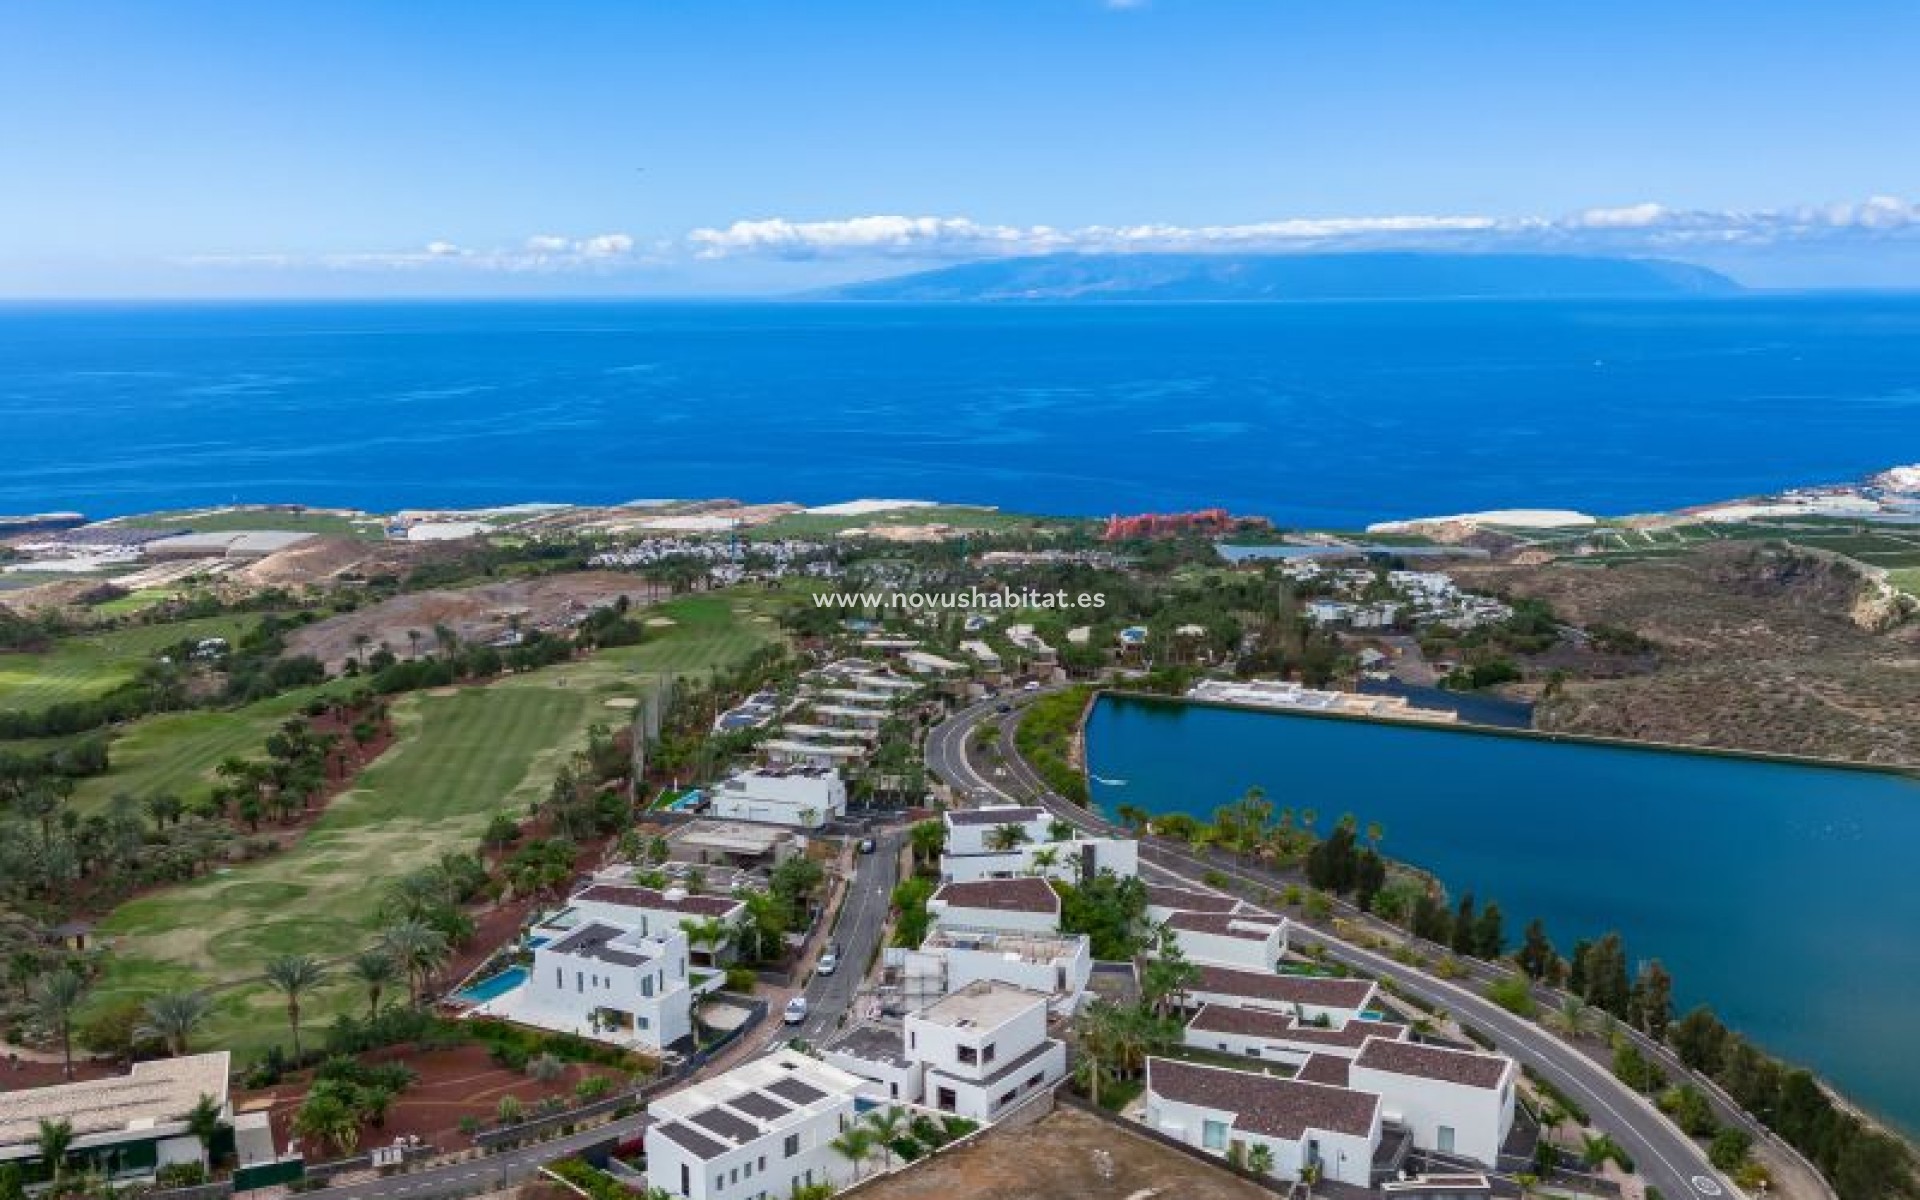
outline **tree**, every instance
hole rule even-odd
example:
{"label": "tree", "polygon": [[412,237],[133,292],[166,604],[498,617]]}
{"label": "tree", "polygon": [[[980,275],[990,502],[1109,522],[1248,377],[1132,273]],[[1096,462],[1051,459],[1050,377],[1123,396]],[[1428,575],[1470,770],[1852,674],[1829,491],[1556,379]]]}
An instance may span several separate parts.
{"label": "tree", "polygon": [[1630,1019],[1635,1026],[1656,1040],[1664,1040],[1673,1017],[1672,978],[1656,958],[1643,966],[1632,987],[1630,1002]]}
{"label": "tree", "polygon": [[70,970],[63,968],[40,979],[32,988],[32,1001],[37,1014],[57,1035],[61,1041],[65,1078],[72,1079],[72,1030],[74,1013],[85,993],[85,985],[79,976]]}
{"label": "tree", "polygon": [[1074,826],[1069,822],[1059,818],[1054,818],[1048,824],[1048,840],[1056,842],[1071,840],[1077,832]]}
{"label": "tree", "polygon": [[1584,986],[1582,993],[1590,1004],[1623,1019],[1628,1016],[1631,988],[1628,977],[1626,956],[1620,934],[1611,932],[1586,947],[1580,963]]}
{"label": "tree", "polygon": [[1475,940],[1476,924],[1476,913],[1475,898],[1470,891],[1461,896],[1451,929],[1450,948],[1457,954],[1471,957],[1478,947]]}
{"label": "tree", "polygon": [[1505,951],[1505,939],[1503,913],[1497,903],[1488,903],[1481,911],[1474,924],[1473,939],[1475,956],[1491,961],[1499,959]]}
{"label": "tree", "polygon": [[1117,1080],[1121,1041],[1122,1011],[1110,1001],[1094,1000],[1085,1006],[1075,1020],[1074,1029],[1078,1052],[1075,1067],[1075,1081],[1088,1095],[1091,1102],[1098,1106],[1101,1085]]}
{"label": "tree", "polygon": [[883,1165],[889,1169],[892,1164],[892,1142],[898,1137],[905,1118],[904,1110],[897,1107],[871,1110],[865,1119],[873,1131],[877,1145],[883,1156]]}
{"label": "tree", "polygon": [[382,933],[381,943],[407,973],[411,1003],[418,1005],[422,999],[426,982],[450,957],[451,949],[446,937],[438,930],[418,919],[409,918],[392,925]]}
{"label": "tree", "polygon": [[915,863],[931,863],[937,860],[943,851],[946,843],[947,833],[944,821],[929,820],[916,823],[910,828],[909,839]]}
{"label": "tree", "polygon": [[63,1180],[65,1171],[65,1159],[74,1139],[74,1130],[70,1120],[63,1118],[56,1120],[39,1120],[36,1140],[38,1156],[49,1169],[57,1192],[59,1183]]}
{"label": "tree", "polygon": [[1554,974],[1560,960],[1545,932],[1544,924],[1537,918],[1528,924],[1524,933],[1522,947],[1516,955],[1516,962],[1531,979],[1538,981],[1547,979]]}
{"label": "tree", "polygon": [[1031,840],[1024,826],[1012,822],[996,826],[988,832],[985,841],[989,849],[1002,852],[1010,851]]}
{"label": "tree", "polygon": [[285,996],[288,1018],[292,1035],[294,1058],[297,1063],[303,1059],[300,1037],[300,1001],[302,996],[310,993],[328,979],[328,971],[319,960],[309,955],[291,954],[276,957],[265,965],[264,976],[268,985]]}
{"label": "tree", "polygon": [[165,1043],[171,1055],[178,1057],[188,1054],[192,1037],[211,1013],[211,1002],[204,993],[193,991],[179,991],[159,995],[148,1000],[144,1007],[144,1021],[135,1029],[136,1037],[156,1039]]}
{"label": "tree", "polygon": [[696,949],[705,949],[708,953],[710,962],[717,961],[722,951],[734,934],[733,927],[718,917],[701,919],[682,919],[681,926],[688,938],[690,945]]}
{"label": "tree", "polygon": [[1176,935],[1170,927],[1163,923],[1154,926],[1150,934],[1145,960],[1140,964],[1141,999],[1156,1019],[1165,1020],[1183,999],[1186,992],[1199,978],[1199,969],[1186,959]]}
{"label": "tree", "polygon": [[201,1143],[203,1155],[211,1166],[213,1140],[223,1124],[222,1105],[209,1095],[201,1094],[193,1107],[185,1116],[187,1131]]}
{"label": "tree", "polygon": [[355,955],[348,965],[349,974],[366,989],[369,1004],[368,1020],[378,1017],[380,1001],[386,989],[401,977],[401,966],[389,950],[382,947],[375,947]]}
{"label": "tree", "polygon": [[1273,1151],[1268,1144],[1262,1142],[1253,1144],[1246,1154],[1245,1166],[1248,1171],[1258,1175],[1268,1175],[1273,1173],[1275,1165]]}
{"label": "tree", "polygon": [[874,1130],[863,1124],[854,1124],[828,1143],[834,1151],[853,1164],[857,1177],[862,1163],[871,1156],[875,1142]]}
{"label": "tree", "polygon": [[335,1092],[315,1090],[294,1115],[293,1128],[295,1132],[318,1143],[332,1146],[342,1154],[350,1153],[356,1148],[359,1138],[359,1118]]}
{"label": "tree", "polygon": [[1724,1065],[1727,1040],[1727,1031],[1710,1008],[1703,1005],[1693,1009],[1670,1027],[1669,1038],[1682,1063],[1694,1070],[1717,1076]]}

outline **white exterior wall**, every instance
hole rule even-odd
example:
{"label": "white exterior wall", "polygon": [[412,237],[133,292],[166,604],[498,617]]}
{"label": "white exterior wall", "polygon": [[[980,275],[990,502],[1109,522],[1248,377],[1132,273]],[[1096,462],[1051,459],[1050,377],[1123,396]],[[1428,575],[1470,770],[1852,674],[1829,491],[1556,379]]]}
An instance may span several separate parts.
{"label": "white exterior wall", "polygon": [[950,928],[1050,934],[1057,932],[1059,920],[1056,912],[1036,912],[967,907],[962,907],[937,899],[929,902],[928,910],[936,925]]}
{"label": "white exterior wall", "polygon": [[1301,1065],[1315,1053],[1351,1060],[1358,1054],[1360,1047],[1334,1044],[1310,1044],[1290,1041],[1284,1037],[1273,1037],[1217,1031],[1194,1030],[1190,1027],[1183,1032],[1183,1043],[1190,1047],[1245,1057],[1254,1062]]}
{"label": "white exterior wall", "polygon": [[[950,1112],[984,1123],[990,1123],[1037,1092],[1066,1077],[1066,1047],[1062,1041],[1050,1040],[1043,1055],[1002,1079],[991,1081],[976,1081],[930,1071],[926,1076],[924,1105],[937,1111]],[[941,1108],[942,1088],[951,1091],[954,1103],[950,1108]]]}
{"label": "white exterior wall", "polygon": [[1258,941],[1191,930],[1172,929],[1182,954],[1191,962],[1270,972],[1276,969],[1287,949],[1285,922],[1278,922],[1264,941]]}
{"label": "white exterior wall", "polygon": [[1087,941],[1082,938],[1077,940],[1069,956],[1038,963],[1009,959],[1003,954],[991,951],[947,950],[947,990],[952,993],[976,981],[997,981],[1032,990],[1067,997],[1079,995],[1089,985],[1092,963]]}
{"label": "white exterior wall", "polygon": [[[650,1129],[645,1138],[649,1185],[686,1200],[742,1200],[765,1192],[770,1199],[789,1196],[797,1185],[830,1181],[837,1189],[854,1181],[855,1165],[831,1148],[830,1142],[854,1121],[855,1100],[849,1096],[834,1098],[834,1104],[791,1129],[784,1129],[733,1149],[711,1160],[702,1160],[676,1142]],[[792,1158],[783,1154],[787,1135],[799,1134],[801,1150]],[[682,1191],[683,1166],[688,1187]]]}
{"label": "white exterior wall", "polygon": [[1361,1011],[1374,1006],[1377,989],[1368,992],[1366,1001],[1354,1008],[1310,1003],[1299,1004],[1233,994],[1207,992],[1203,988],[1195,987],[1188,990],[1186,1004],[1189,1009],[1196,1010],[1204,1004],[1215,1004],[1225,1007],[1262,1010],[1291,1016],[1304,1023],[1317,1023],[1323,1016],[1332,1028],[1344,1028],[1349,1021],[1357,1018]]}
{"label": "white exterior wall", "polygon": [[988,841],[994,830],[1001,824],[1019,824],[1027,834],[1030,843],[1045,843],[1052,818],[1043,810],[1031,820],[1023,821],[1011,820],[988,823],[963,823],[947,822],[947,843],[944,852],[951,855],[969,855],[993,852]]}
{"label": "white exterior wall", "polygon": [[865,1058],[830,1048],[821,1051],[822,1061],[863,1079],[862,1096],[873,1100],[913,1104],[920,1102],[923,1092],[924,1066],[916,1061],[903,1066]]}
{"label": "white exterior wall", "polygon": [[1350,1087],[1380,1094],[1383,1119],[1407,1126],[1418,1148],[1434,1151],[1446,1149],[1442,1130],[1450,1130],[1452,1146],[1444,1151],[1469,1158],[1491,1167],[1497,1163],[1499,1148],[1513,1124],[1515,1098],[1514,1069],[1510,1067],[1499,1089],[1477,1088],[1355,1065],[1350,1072]]}
{"label": "white exterior wall", "polygon": [[[983,879],[1040,876],[1072,884],[1081,881],[1090,848],[1094,875],[1107,870],[1122,878],[1138,875],[1138,843],[1130,839],[1097,839],[1077,838],[1060,841],[1038,841],[1026,843],[1007,851],[957,851],[950,844],[942,859],[942,878],[948,882],[970,882]],[[1037,860],[1043,852],[1050,852],[1051,862],[1042,868]]]}
{"label": "white exterior wall", "polygon": [[634,1028],[620,1032],[647,1046],[663,1047],[692,1033],[692,993],[688,973],[688,945],[684,933],[676,930],[648,939],[657,949],[655,957],[637,967],[613,963],[589,956],[561,953],[548,946],[537,947],[526,985],[528,1002],[545,1013],[576,1021],[575,1032],[592,1037],[591,1014],[603,1008],[631,1014]]}
{"label": "white exterior wall", "polygon": [[[580,923],[597,922],[635,929],[645,936],[661,936],[684,930],[685,923],[706,920],[705,916],[664,909],[647,908],[589,900],[576,896],[568,901],[568,907],[575,910],[582,919]],[[743,915],[745,905],[741,904],[732,911],[716,918],[727,924],[736,924]]]}
{"label": "white exterior wall", "polygon": [[[1145,1094],[1147,1125],[1188,1145],[1225,1158],[1227,1148],[1240,1141],[1250,1151],[1254,1145],[1266,1145],[1272,1153],[1274,1165],[1270,1175],[1281,1180],[1298,1180],[1308,1160],[1308,1142],[1317,1142],[1325,1179],[1362,1187],[1369,1186],[1372,1161],[1378,1130],[1369,1139],[1353,1135],[1310,1130],[1300,1142],[1289,1141],[1234,1129],[1236,1114],[1161,1097],[1150,1091]],[[1212,1148],[1205,1145],[1207,1121],[1225,1124],[1225,1147]]]}
{"label": "white exterior wall", "polygon": [[711,815],[721,819],[764,822],[815,829],[846,812],[847,794],[844,782],[835,771],[822,775],[773,775],[748,771],[725,780],[710,792]]}

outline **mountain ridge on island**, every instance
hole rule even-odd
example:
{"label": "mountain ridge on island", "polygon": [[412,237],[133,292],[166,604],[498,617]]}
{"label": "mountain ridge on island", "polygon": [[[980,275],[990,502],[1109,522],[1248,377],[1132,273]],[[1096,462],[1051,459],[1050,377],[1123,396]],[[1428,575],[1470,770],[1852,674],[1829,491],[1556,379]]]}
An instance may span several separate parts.
{"label": "mountain ridge on island", "polygon": [[977,261],[809,292],[806,299],[888,303],[1194,303],[1477,298],[1665,297],[1730,294],[1744,290],[1735,280],[1710,269],[1674,260],[1543,254],[1480,254],[1400,252],[1346,252],[1298,254],[1069,253]]}

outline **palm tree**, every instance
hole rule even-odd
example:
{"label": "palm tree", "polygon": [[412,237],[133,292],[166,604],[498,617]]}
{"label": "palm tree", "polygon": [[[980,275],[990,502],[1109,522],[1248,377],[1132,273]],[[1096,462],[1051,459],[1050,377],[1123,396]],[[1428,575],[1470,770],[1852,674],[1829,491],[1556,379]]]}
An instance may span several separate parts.
{"label": "palm tree", "polygon": [[199,1140],[208,1165],[212,1166],[212,1142],[223,1123],[221,1104],[209,1095],[202,1094],[185,1118],[188,1132]]}
{"label": "palm tree", "polygon": [[1100,1089],[1104,1084],[1117,1082],[1117,1075],[1111,1064],[1092,1052],[1083,1052],[1075,1062],[1073,1075],[1075,1084],[1087,1093],[1090,1102],[1099,1106]]}
{"label": "palm tree", "polygon": [[385,990],[401,976],[400,965],[390,951],[380,946],[360,952],[349,962],[348,971],[367,991],[369,1002],[369,1021],[378,1016],[380,1001]]}
{"label": "palm tree", "polygon": [[322,1093],[308,1098],[294,1116],[292,1128],[303,1137],[310,1138],[316,1143],[331,1144],[342,1154],[349,1153],[357,1146],[359,1135],[359,1120],[348,1106],[334,1095]]}
{"label": "palm tree", "polygon": [[1260,1175],[1272,1174],[1274,1167],[1274,1156],[1271,1147],[1265,1143],[1255,1143],[1248,1151],[1245,1161],[1246,1168],[1251,1172]]}
{"label": "palm tree", "polygon": [[1038,876],[1046,876],[1059,861],[1059,849],[1050,846],[1034,851],[1031,857],[1029,873]]}
{"label": "palm tree", "polygon": [[875,1135],[872,1129],[864,1125],[856,1124],[831,1140],[830,1147],[853,1164],[857,1179],[860,1165],[872,1154],[875,1142]]}
{"label": "palm tree", "polygon": [[899,1134],[905,1117],[904,1111],[896,1106],[883,1109],[876,1109],[868,1113],[866,1119],[875,1136],[877,1146],[882,1153],[884,1168],[891,1169],[892,1143]]}
{"label": "palm tree", "polygon": [[71,1121],[65,1118],[55,1120],[41,1119],[38,1124],[37,1147],[40,1159],[49,1168],[56,1190],[64,1175],[65,1159],[74,1139],[74,1133]]}
{"label": "palm tree", "polygon": [[1076,833],[1075,827],[1070,823],[1062,819],[1056,818],[1049,822],[1048,831],[1048,840],[1057,842],[1071,839]]}
{"label": "palm tree", "polygon": [[134,1031],[136,1038],[161,1040],[166,1044],[171,1055],[177,1057],[187,1055],[192,1036],[211,1013],[212,1004],[203,992],[182,991],[162,994],[148,1000],[143,1007],[143,1018]]}
{"label": "palm tree", "polygon": [[939,857],[946,843],[946,830],[943,821],[930,820],[917,823],[910,829],[910,842],[915,862],[931,862]]}
{"label": "palm tree", "polygon": [[1366,826],[1365,833],[1366,839],[1370,846],[1377,852],[1384,835],[1383,825],[1377,821],[1369,821]]}
{"label": "palm tree", "polygon": [[1012,823],[997,826],[990,830],[985,840],[989,848],[998,851],[1010,851],[1031,839],[1024,826]]}
{"label": "palm tree", "polygon": [[447,940],[439,931],[417,919],[406,919],[388,928],[382,935],[382,943],[406,971],[409,983],[410,999],[416,1005],[421,1001],[427,979],[446,962],[451,953]]}
{"label": "palm tree", "polygon": [[300,1000],[302,995],[310,993],[328,978],[328,970],[319,960],[309,955],[290,954],[277,957],[266,964],[264,974],[267,984],[285,996],[292,1037],[295,1063],[302,1061],[302,1049],[300,1039]]}
{"label": "palm tree", "polygon": [[63,968],[51,974],[44,976],[33,985],[31,996],[34,1007],[40,1019],[57,1032],[62,1046],[65,1077],[71,1079],[73,1074],[71,1048],[73,1014],[84,995],[85,985],[79,976],[70,970]]}
{"label": "palm tree", "polygon": [[680,925],[687,935],[690,945],[707,950],[710,962],[716,962],[721,951],[733,935],[734,930],[728,923],[716,917],[704,919],[684,919]]}

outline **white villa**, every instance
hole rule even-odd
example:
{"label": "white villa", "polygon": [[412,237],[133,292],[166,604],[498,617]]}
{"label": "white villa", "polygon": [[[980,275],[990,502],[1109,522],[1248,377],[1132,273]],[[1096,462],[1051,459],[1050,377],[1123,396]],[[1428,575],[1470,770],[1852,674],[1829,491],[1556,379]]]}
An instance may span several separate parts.
{"label": "white villa", "polygon": [[1066,1076],[1066,1049],[1062,1041],[1047,1036],[1048,996],[997,982],[981,981],[970,984],[905,1019],[905,1054],[924,1066],[924,1094],[927,1107],[988,1123],[1035,1092]]}
{"label": "white villa", "polygon": [[1378,986],[1369,979],[1289,975],[1196,963],[1196,977],[1185,993],[1187,1007],[1194,1009],[1211,1004],[1276,1012],[1294,1017],[1301,1022],[1341,1029],[1374,1006]]}
{"label": "white villa", "polygon": [[862,1085],[860,1078],[806,1055],[784,1049],[687,1088],[655,1098],[648,1105],[655,1122],[645,1132],[648,1185],[685,1200],[746,1200],[758,1197],[786,1197],[797,1188],[823,1183],[839,1188],[855,1180],[856,1165],[833,1149],[830,1143],[857,1120],[856,1099]]}
{"label": "white villa", "polygon": [[831,766],[790,765],[760,767],[741,771],[721,782],[709,792],[710,814],[721,819],[753,821],[816,829],[845,814],[847,805],[847,789],[837,769]]}
{"label": "white villa", "polygon": [[1023,877],[944,883],[928,901],[927,910],[939,927],[1010,932],[1055,933],[1059,930],[1061,899],[1047,880],[1027,875]]}
{"label": "white villa", "polygon": [[1126,878],[1138,873],[1138,843],[1131,839],[1077,837],[1055,841],[1028,841],[1009,850],[967,854],[942,854],[942,878],[960,882],[1025,875],[1039,876],[1077,884],[1106,871]]}
{"label": "white villa", "polygon": [[945,855],[975,855],[999,851],[995,831],[1005,825],[1020,828],[1026,843],[1045,843],[1053,820],[1046,809],[1034,806],[1002,805],[960,810],[950,810],[944,814],[947,837],[944,851]]}
{"label": "white villa", "polygon": [[1196,1148],[1225,1157],[1236,1151],[1242,1156],[1263,1145],[1271,1156],[1270,1175],[1297,1181],[1310,1166],[1319,1165],[1323,1179],[1359,1187],[1369,1187],[1382,1131],[1381,1099],[1376,1095],[1294,1079],[1154,1057],[1148,1059],[1144,1122],[1152,1128]]}
{"label": "white villa", "polygon": [[856,1026],[823,1051],[824,1060],[868,1081],[865,1094],[874,1099],[915,1103],[989,1123],[1030,1095],[1065,1076],[1065,1045],[1047,1034],[1048,996],[999,982],[975,982],[909,1016],[901,1030],[871,1025]]}
{"label": "white villa", "polygon": [[200,1139],[188,1131],[185,1119],[204,1095],[219,1107],[223,1121],[232,1124],[233,1114],[229,1099],[229,1054],[223,1051],[136,1063],[126,1075],[0,1093],[0,1162],[30,1166],[38,1161],[40,1122],[63,1120],[71,1122],[73,1136],[66,1161],[99,1169],[117,1183],[150,1178],[163,1166],[206,1162]]}

